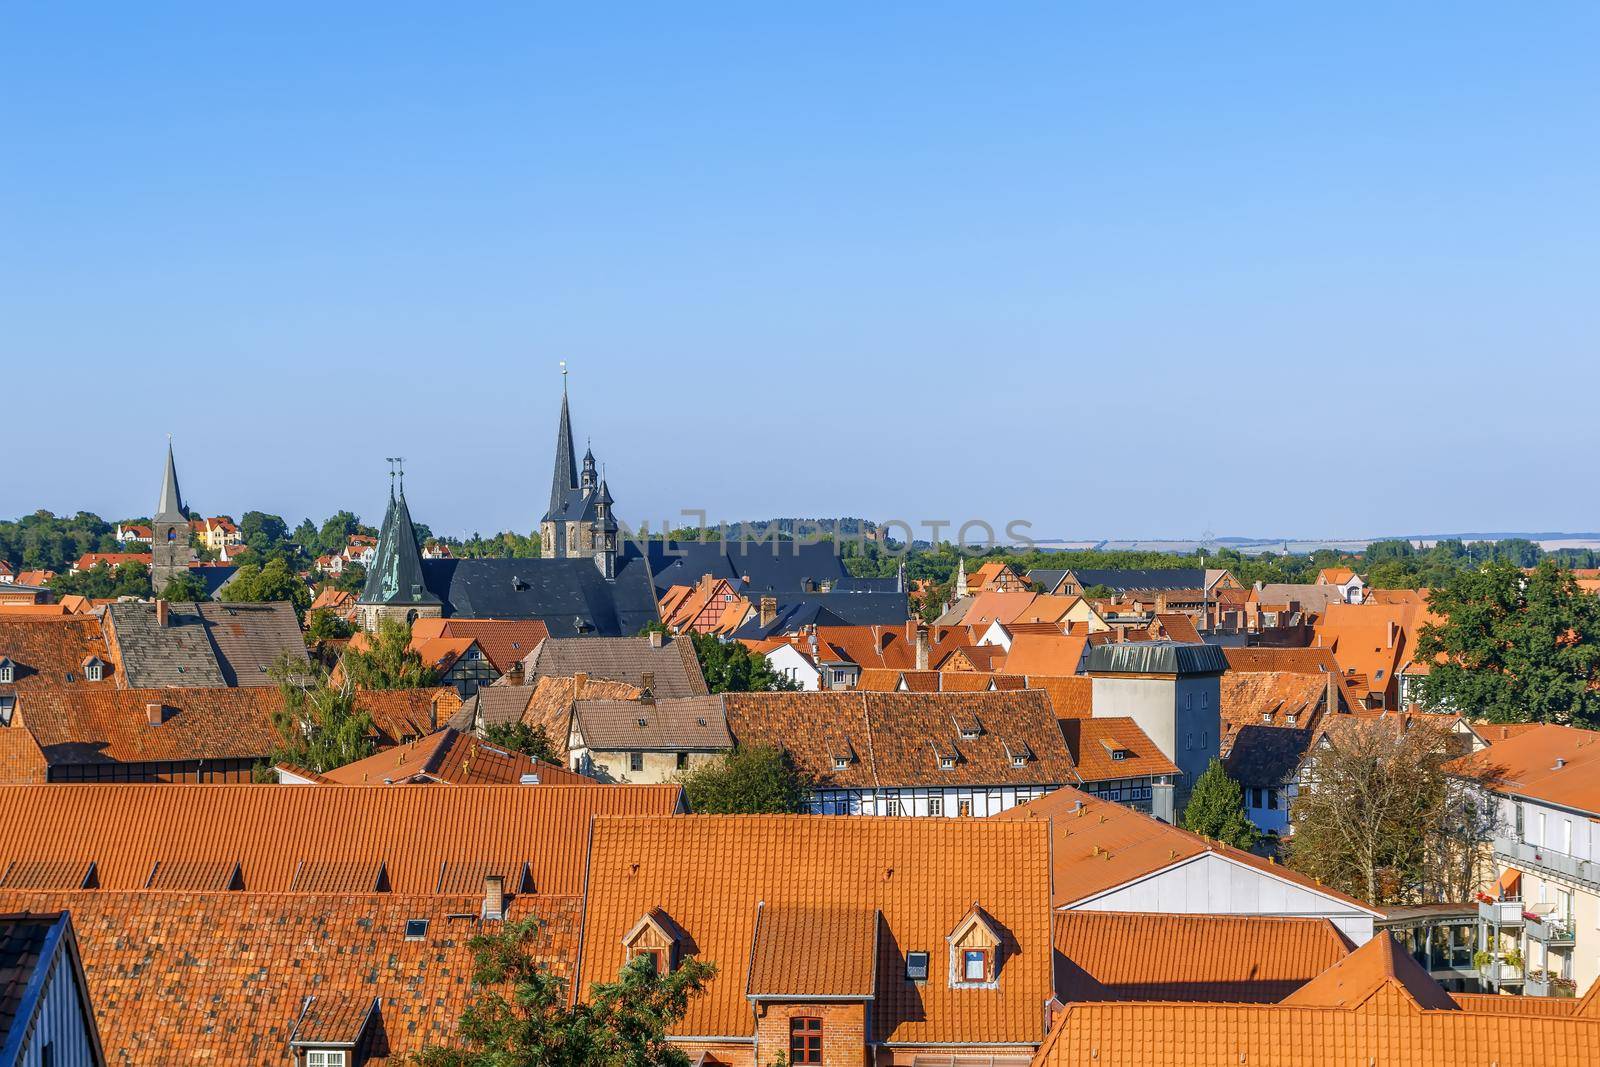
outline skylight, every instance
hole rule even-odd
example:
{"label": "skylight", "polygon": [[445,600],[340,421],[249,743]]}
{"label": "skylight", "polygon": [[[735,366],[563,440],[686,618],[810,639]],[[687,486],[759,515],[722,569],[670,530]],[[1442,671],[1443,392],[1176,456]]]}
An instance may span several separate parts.
{"label": "skylight", "polygon": [[405,939],[409,941],[416,941],[426,939],[430,920],[424,919],[407,919],[405,927]]}
{"label": "skylight", "polygon": [[911,951],[906,954],[906,979],[913,981],[924,981],[928,978],[929,962],[929,953],[925,951]]}

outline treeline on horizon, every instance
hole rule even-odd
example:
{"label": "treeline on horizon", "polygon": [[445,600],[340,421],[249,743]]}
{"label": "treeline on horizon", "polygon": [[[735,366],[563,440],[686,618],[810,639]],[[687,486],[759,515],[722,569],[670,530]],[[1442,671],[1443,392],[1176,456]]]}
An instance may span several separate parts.
{"label": "treeline on horizon", "polygon": [[[1524,538],[1493,541],[1443,540],[1424,550],[1405,540],[1377,540],[1358,553],[1324,548],[1305,555],[1264,553],[1250,556],[1228,547],[1186,553],[1123,550],[1025,551],[1002,547],[961,552],[951,542],[925,547],[846,539],[840,546],[848,571],[857,576],[893,576],[903,563],[908,579],[944,585],[952,580],[963,555],[970,570],[988,561],[1005,561],[1023,573],[1036,568],[1151,569],[1206,567],[1227,569],[1242,583],[1311,583],[1323,567],[1344,566],[1354,569],[1375,588],[1434,588],[1459,571],[1497,561],[1530,568],[1547,559],[1569,568],[1600,568],[1600,550],[1566,548],[1549,551]],[[86,552],[147,551],[147,546],[116,541],[116,524],[87,511],[63,518],[43,510],[16,520],[0,520],[0,558],[15,569],[47,569],[64,572]],[[291,529],[281,516],[247,510],[238,521],[242,541],[251,548],[256,566],[281,558],[289,570],[306,570],[320,556],[342,552],[352,534],[376,535],[377,531],[349,510],[340,510],[319,524],[307,518]],[[425,523],[414,523],[420,544],[438,540],[461,558],[519,558],[539,555],[537,531],[524,534],[508,531],[466,538],[436,537]],[[685,528],[666,534],[677,541],[716,537],[716,532]],[[134,517],[119,523],[149,525],[148,517]],[[768,539],[789,540],[768,526]],[[197,543],[196,552],[203,560],[209,552]]]}

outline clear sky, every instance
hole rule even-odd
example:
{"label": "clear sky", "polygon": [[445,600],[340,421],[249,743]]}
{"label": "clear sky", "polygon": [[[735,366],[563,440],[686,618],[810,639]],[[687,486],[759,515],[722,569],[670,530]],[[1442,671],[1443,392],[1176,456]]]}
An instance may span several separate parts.
{"label": "clear sky", "polygon": [[1594,530],[1600,308],[1600,7],[1592,4],[725,4],[139,4],[0,6],[0,515],[85,509],[113,518],[154,508],[165,432],[174,433],[186,495],[208,513],[261,508],[295,521],[346,506],[376,521],[387,482],[384,456],[405,454],[413,513],[441,533],[533,528],[547,499],[562,359],[570,360],[574,423],[606,465],[620,515],[633,523],[696,507],[729,519],[780,515],[1029,520],[1038,534],[1068,537],[1321,536],[1497,529]]}

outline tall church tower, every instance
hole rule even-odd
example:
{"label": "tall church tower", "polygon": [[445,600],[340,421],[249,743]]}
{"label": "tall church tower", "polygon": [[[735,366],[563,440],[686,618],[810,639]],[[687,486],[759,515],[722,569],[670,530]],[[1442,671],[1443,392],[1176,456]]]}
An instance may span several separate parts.
{"label": "tall church tower", "polygon": [[566,382],[566,369],[563,363],[563,390],[549,508],[540,523],[541,556],[545,558],[591,558],[607,580],[615,578],[617,542],[619,527],[612,511],[613,502],[603,477],[599,476],[596,461],[591,449],[583,456],[581,476],[575,454]]}
{"label": "tall church tower", "polygon": [[188,566],[195,556],[191,543],[190,523],[182,500],[175,468],[173,449],[170,439],[162,487],[156,511],[152,521],[152,558],[150,571],[153,592],[159,597],[174,577],[187,572]]}
{"label": "tall church tower", "polygon": [[443,602],[425,585],[422,557],[404,493],[403,478],[401,473],[398,498],[395,492],[396,472],[391,471],[390,495],[377,546],[363,589],[357,600],[358,611],[364,630],[375,631],[381,618],[394,618],[408,625],[419,617],[437,618],[443,614]]}

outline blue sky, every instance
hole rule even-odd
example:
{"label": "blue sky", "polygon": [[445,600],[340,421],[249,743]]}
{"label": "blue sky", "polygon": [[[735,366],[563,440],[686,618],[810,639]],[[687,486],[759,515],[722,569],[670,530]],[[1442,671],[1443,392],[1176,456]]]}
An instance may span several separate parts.
{"label": "blue sky", "polygon": [[571,361],[574,420],[606,465],[621,516],[637,523],[696,507],[724,518],[850,514],[879,518],[1029,520],[1040,535],[1125,537],[1224,534],[1351,536],[1403,531],[1592,529],[1600,259],[1600,9],[1592,5],[962,4],[259,5],[249,12],[209,5],[87,4],[0,7],[0,356],[7,396],[0,514],[91,509],[111,518],[153,508],[165,432],[174,433],[187,495],[203,510],[322,517],[340,506],[378,517],[388,455],[406,454],[414,513],[443,533],[532,528],[547,500],[561,358]]}

